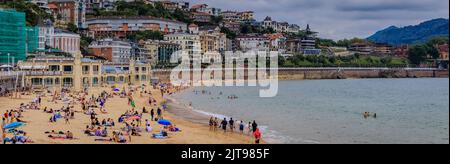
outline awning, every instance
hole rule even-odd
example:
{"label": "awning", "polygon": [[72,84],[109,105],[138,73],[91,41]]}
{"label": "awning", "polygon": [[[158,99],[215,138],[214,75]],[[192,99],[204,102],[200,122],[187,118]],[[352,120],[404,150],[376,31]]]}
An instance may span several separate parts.
{"label": "awning", "polygon": [[13,68],[13,66],[9,65],[1,65],[0,68]]}
{"label": "awning", "polygon": [[37,70],[42,69],[47,69],[47,66],[39,65],[35,66],[19,66],[19,69],[24,70],[39,69]]}

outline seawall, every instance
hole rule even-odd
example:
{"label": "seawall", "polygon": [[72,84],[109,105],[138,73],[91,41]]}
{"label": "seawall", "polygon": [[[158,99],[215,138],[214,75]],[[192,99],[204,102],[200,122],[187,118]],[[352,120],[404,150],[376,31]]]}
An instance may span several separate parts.
{"label": "seawall", "polygon": [[[278,71],[278,76],[280,80],[298,80],[321,79],[339,79],[356,78],[354,79],[363,78],[448,78],[450,72],[446,69],[418,69],[380,68],[316,68],[280,68]],[[171,70],[153,70],[153,77],[157,77],[160,81],[165,82],[170,81],[170,76]]]}

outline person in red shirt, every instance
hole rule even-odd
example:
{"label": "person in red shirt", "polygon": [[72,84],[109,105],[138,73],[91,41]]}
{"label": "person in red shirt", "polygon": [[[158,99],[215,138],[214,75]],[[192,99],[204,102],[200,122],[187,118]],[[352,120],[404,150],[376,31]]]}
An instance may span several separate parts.
{"label": "person in red shirt", "polygon": [[259,128],[256,128],[255,132],[253,134],[255,138],[255,144],[259,144],[260,142],[261,136],[261,132],[260,134]]}

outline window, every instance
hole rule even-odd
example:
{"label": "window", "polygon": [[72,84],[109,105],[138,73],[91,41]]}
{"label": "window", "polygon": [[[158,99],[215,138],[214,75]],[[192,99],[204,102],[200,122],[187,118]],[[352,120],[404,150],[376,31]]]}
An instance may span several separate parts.
{"label": "window", "polygon": [[60,71],[60,67],[57,65],[51,65],[50,67],[50,71]]}
{"label": "window", "polygon": [[72,72],[73,68],[72,70],[72,66],[65,66],[63,68],[65,73],[66,72]]}
{"label": "window", "polygon": [[94,72],[98,72],[99,71],[99,67],[100,66],[97,65],[93,66],[93,70]]}

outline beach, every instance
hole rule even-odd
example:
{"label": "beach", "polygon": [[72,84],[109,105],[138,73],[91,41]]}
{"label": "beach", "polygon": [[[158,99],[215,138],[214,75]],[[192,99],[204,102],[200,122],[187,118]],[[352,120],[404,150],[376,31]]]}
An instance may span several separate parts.
{"label": "beach", "polygon": [[[75,116],[67,124],[63,118],[55,122],[50,122],[49,119],[53,115],[42,111],[43,108],[61,109],[64,105],[63,101],[51,102],[52,98],[51,94],[46,94],[41,100],[40,110],[24,110],[20,119],[26,122],[25,126],[17,128],[26,132],[29,139],[36,144],[112,144],[117,142],[107,141],[95,141],[99,137],[85,135],[84,131],[90,123],[90,116],[81,112],[82,108],[80,103],[74,104]],[[177,128],[181,129],[181,132],[168,132],[168,138],[162,139],[153,139],[151,134],[158,133],[163,126],[154,121],[150,123],[153,129],[151,133],[140,132],[141,136],[132,136],[130,141],[126,142],[130,144],[250,144],[254,142],[253,137],[236,133],[225,133],[219,130],[215,132],[209,130],[207,123],[193,122],[174,115],[169,111],[163,111],[163,116],[165,120],[170,120]],[[96,111],[98,119],[101,120],[110,118],[116,122],[116,126],[109,128],[109,132],[123,128],[123,124],[117,122],[117,120],[123,113],[132,108],[127,102],[127,98],[121,98],[117,95],[112,98],[108,98],[104,108],[107,112],[106,114]],[[0,97],[0,113],[5,113],[5,111],[18,108],[21,103],[27,103],[31,102],[36,98],[36,94],[21,95],[20,98]],[[136,111],[141,112],[143,107],[149,110],[158,108],[147,103],[150,95],[146,94],[141,95],[137,91],[132,95],[136,105]],[[56,132],[64,132],[68,131],[72,132],[75,139],[54,139],[47,137],[50,135],[44,133],[53,130]],[[161,95],[159,89],[154,89],[146,88],[146,90],[151,92],[153,97],[159,105],[165,100]],[[90,88],[88,98],[92,95],[98,96],[103,91],[111,92],[111,87]],[[142,121],[145,125],[145,119],[150,119],[150,115],[147,113],[142,114]],[[12,137],[12,134],[8,133],[6,137]]]}

